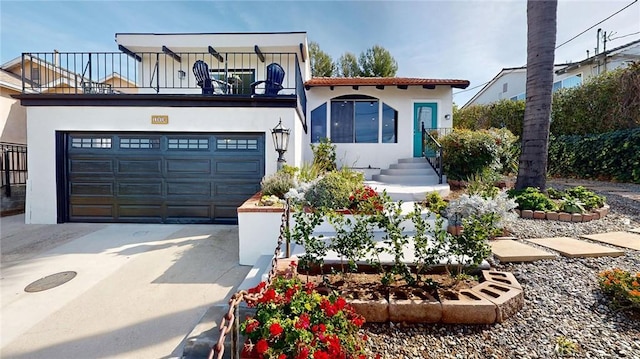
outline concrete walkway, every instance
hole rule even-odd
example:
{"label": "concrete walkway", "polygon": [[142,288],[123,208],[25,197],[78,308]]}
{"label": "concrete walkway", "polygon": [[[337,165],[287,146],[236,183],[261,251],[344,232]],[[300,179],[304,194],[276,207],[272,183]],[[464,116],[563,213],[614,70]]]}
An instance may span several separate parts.
{"label": "concrete walkway", "polygon": [[[78,224],[46,225],[22,225],[20,216],[2,218],[0,223],[2,257],[0,286],[1,294],[0,358],[160,358],[181,357],[185,337],[211,305],[224,304],[251,268],[238,265],[238,243],[237,226],[222,225]],[[63,285],[38,293],[25,293],[24,288],[33,281],[61,271],[76,271],[78,276]]]}

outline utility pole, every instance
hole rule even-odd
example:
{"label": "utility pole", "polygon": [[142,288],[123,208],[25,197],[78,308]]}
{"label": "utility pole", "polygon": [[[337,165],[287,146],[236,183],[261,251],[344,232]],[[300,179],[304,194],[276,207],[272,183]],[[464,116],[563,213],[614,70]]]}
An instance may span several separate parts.
{"label": "utility pole", "polygon": [[607,35],[606,30],[603,34],[603,59],[604,71],[606,74],[607,68],[607,56],[606,51]]}

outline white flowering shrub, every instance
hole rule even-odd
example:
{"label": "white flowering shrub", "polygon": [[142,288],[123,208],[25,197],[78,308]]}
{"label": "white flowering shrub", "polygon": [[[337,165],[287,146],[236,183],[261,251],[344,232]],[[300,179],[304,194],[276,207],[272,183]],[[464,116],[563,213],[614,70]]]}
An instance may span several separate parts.
{"label": "white flowering shrub", "polygon": [[500,191],[494,198],[485,198],[477,194],[471,195],[465,194],[461,195],[458,199],[450,201],[446,211],[449,221],[453,224],[461,224],[463,219],[474,217],[482,217],[488,214],[493,214],[496,219],[494,225],[498,228],[504,228],[505,224],[513,220],[518,217],[513,211],[518,205],[515,200],[508,197],[507,191]]}

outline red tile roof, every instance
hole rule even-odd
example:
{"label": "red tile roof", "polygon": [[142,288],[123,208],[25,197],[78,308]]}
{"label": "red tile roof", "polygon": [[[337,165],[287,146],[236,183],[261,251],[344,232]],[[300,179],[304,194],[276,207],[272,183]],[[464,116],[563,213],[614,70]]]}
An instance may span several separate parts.
{"label": "red tile roof", "polygon": [[466,80],[448,79],[429,79],[417,78],[395,77],[315,77],[306,82],[305,84],[306,88],[315,87],[342,86],[437,86],[441,85],[446,86],[450,86],[463,89],[469,86],[470,82]]}

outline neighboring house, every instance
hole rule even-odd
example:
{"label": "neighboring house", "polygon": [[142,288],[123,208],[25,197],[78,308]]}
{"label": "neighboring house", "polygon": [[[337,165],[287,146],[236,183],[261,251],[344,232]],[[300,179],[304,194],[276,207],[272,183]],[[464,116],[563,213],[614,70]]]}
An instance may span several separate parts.
{"label": "neighboring house", "polygon": [[[592,77],[609,70],[624,66],[633,61],[640,61],[640,39],[624,45],[601,53],[579,62],[555,65],[553,89],[554,92],[562,88],[577,87]],[[473,105],[489,104],[503,99],[516,100],[526,99],[526,66],[511,68],[504,68],[463,106],[463,108]]]}
{"label": "neighboring house", "polygon": [[17,95],[22,93],[22,81],[21,77],[0,67],[0,143],[5,143],[26,144],[26,108],[21,106],[20,102],[10,95]]}
{"label": "neighboring house", "polygon": [[[17,96],[27,108],[29,155],[29,176],[26,221],[30,223],[81,222],[204,223],[236,221],[237,207],[259,190],[261,178],[277,171],[277,155],[270,132],[279,122],[290,131],[289,145],[284,157],[290,165],[299,165],[312,160],[310,144],[326,136],[336,143],[340,165],[384,169],[404,157],[420,157],[415,148],[421,144],[422,122],[428,128],[451,127],[452,87],[466,88],[469,81],[404,78],[311,78],[306,32],[283,33],[161,34],[115,34],[120,53],[58,54],[83,65],[84,78],[93,79],[77,94],[24,93]],[[217,90],[205,95],[195,76],[202,77],[200,62],[194,74],[193,68],[198,59],[207,64],[209,77]],[[257,83],[273,77],[274,62],[285,70],[281,84]],[[135,80],[135,84],[108,77],[114,72]],[[137,93],[126,93],[128,88],[135,88]],[[99,83],[112,85],[107,90]],[[267,86],[272,93],[265,94]]]}

